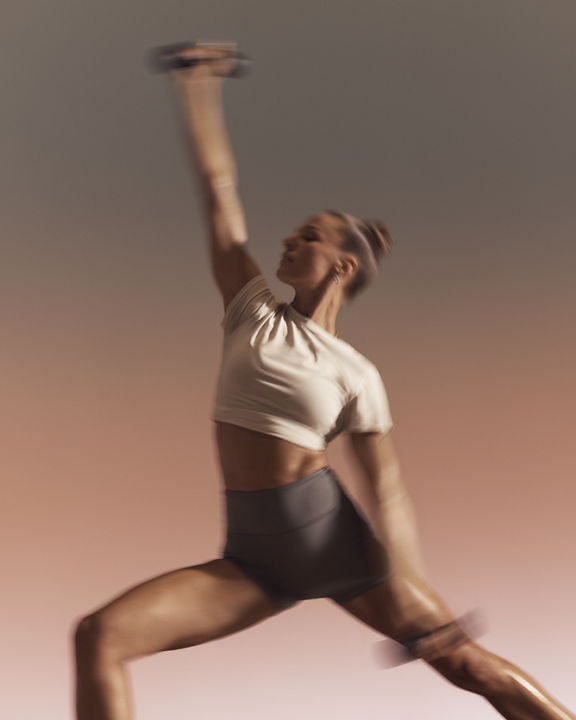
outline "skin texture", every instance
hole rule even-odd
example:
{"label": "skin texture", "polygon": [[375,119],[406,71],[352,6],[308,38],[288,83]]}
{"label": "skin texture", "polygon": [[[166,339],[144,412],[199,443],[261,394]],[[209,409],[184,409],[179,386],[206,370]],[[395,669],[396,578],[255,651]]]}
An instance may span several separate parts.
{"label": "skin texture", "polygon": [[[75,636],[77,677],[76,704],[78,720],[131,720],[134,715],[126,664],[131,660],[162,651],[190,647],[229,635],[278,613],[268,596],[229,560],[217,559],[210,562],[168,573],[134,587],[87,615],[77,624]],[[408,635],[427,632],[453,621],[451,612],[426,582],[413,513],[401,477],[391,435],[372,433],[350,437],[350,450],[356,457],[380,518],[376,530],[380,541],[374,543],[374,560],[383,564],[391,573],[387,581],[344,604],[344,609],[382,635],[400,640]],[[243,211],[236,189],[236,170],[224,123],[220,96],[221,82],[231,68],[230,60],[171,73],[185,133],[204,195],[213,275],[226,307],[239,289],[260,270],[245,249],[247,234]],[[432,637],[419,648],[424,659],[454,685],[482,695],[505,717],[514,720],[567,720],[575,717],[564,709],[523,672],[477,645],[453,627]],[[342,220],[322,212],[310,218],[283,242],[284,254],[276,276],[295,289],[294,308],[335,335],[337,314],[343,301],[345,288],[358,266],[354,256],[341,250]],[[327,464],[326,453],[307,450],[282,440],[219,422],[215,431],[225,486],[246,491],[286,484]],[[183,52],[199,57],[223,53],[205,48]]]}

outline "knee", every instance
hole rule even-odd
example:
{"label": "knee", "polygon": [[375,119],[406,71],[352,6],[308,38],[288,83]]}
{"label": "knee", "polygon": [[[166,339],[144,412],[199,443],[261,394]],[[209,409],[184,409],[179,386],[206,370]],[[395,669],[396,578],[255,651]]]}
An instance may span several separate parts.
{"label": "knee", "polygon": [[76,625],[74,635],[76,654],[78,662],[119,654],[119,629],[104,612],[97,612],[83,617]]}
{"label": "knee", "polygon": [[510,677],[506,670],[505,664],[501,659],[471,641],[449,654],[430,663],[434,668],[455,685],[465,690],[485,696],[499,695],[509,687]]}

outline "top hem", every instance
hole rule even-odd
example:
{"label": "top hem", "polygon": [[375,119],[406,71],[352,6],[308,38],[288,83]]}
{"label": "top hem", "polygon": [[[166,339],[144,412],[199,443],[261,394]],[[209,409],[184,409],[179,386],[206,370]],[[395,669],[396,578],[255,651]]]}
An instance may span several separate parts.
{"label": "top hem", "polygon": [[213,422],[223,422],[284,440],[300,447],[316,451],[324,451],[327,447],[327,443],[320,439],[307,429],[296,429],[295,427],[293,432],[287,432],[285,428],[280,428],[267,425],[255,418],[248,417],[237,413],[231,414],[215,411],[211,418]]}

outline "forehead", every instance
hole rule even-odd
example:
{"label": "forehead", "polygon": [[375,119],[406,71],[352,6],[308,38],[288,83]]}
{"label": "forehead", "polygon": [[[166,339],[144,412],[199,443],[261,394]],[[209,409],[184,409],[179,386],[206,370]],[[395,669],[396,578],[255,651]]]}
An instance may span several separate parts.
{"label": "forehead", "polygon": [[341,233],[345,226],[345,223],[339,218],[326,212],[321,212],[308,217],[301,227],[312,227],[319,231],[322,235],[322,236],[339,244],[341,241]]}

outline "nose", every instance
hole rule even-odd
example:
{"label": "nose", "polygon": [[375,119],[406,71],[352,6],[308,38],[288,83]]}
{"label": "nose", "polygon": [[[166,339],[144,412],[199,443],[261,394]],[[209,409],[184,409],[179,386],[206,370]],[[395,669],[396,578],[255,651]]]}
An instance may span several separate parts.
{"label": "nose", "polygon": [[298,236],[296,235],[292,235],[284,240],[283,243],[287,250],[291,250],[295,248],[297,244],[297,240]]}

